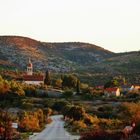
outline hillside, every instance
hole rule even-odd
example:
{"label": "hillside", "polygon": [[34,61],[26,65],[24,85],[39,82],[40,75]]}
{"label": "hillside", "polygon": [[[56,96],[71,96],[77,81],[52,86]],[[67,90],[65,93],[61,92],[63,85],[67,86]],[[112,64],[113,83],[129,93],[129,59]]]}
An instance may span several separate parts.
{"label": "hillside", "polygon": [[89,64],[98,62],[102,61],[106,58],[108,58],[114,54],[115,53],[113,53],[95,45],[90,44],[86,43],[75,42],[71,43],[47,43],[41,42],[28,38],[24,37],[12,36],[1,36],[0,39],[0,54],[1,52],[0,61],[2,65],[5,61],[5,65],[10,64],[18,68],[25,69],[26,64],[29,57],[33,61],[34,67],[35,69],[44,70],[48,68],[52,70],[59,71],[68,71],[75,70],[78,65],[81,66],[86,64],[89,65]]}
{"label": "hillside", "polygon": [[[26,37],[14,36],[0,36],[0,68],[18,69],[25,71],[28,58],[31,58],[34,66],[34,70],[44,70],[49,69],[56,72],[72,72],[78,75],[84,80],[90,81],[90,83],[94,83],[101,84],[108,80],[111,77],[115,75],[125,75],[130,82],[134,82],[138,83],[140,78],[139,76],[140,62],[140,52],[118,53],[114,53],[103,48],[92,44],[87,43],[75,42],[53,43],[49,43],[37,41]],[[131,79],[130,77],[131,74]]]}

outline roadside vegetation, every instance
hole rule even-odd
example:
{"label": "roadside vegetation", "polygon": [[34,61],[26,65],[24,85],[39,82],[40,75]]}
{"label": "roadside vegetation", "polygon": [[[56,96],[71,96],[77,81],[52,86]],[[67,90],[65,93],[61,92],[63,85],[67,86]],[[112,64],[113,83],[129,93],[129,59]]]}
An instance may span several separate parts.
{"label": "roadside vegetation", "polygon": [[[65,122],[65,128],[73,134],[77,134],[81,136],[80,140],[92,140],[97,139],[102,140],[109,140],[110,138],[118,140],[122,138],[128,138],[132,140],[136,140],[139,139],[140,123],[140,96],[139,92],[127,92],[124,96],[116,97],[115,96],[109,97],[105,97],[103,89],[98,88],[94,86],[91,86],[86,83],[81,82],[77,76],[73,74],[61,74],[53,76],[48,70],[45,76],[44,84],[40,85],[28,85],[24,83],[19,80],[15,80],[17,75],[19,75],[19,71],[15,74],[11,72],[11,75],[4,75],[0,76],[0,137],[1,140],[20,139],[25,139],[34,132],[38,132],[42,131],[46,124],[51,123],[50,115],[55,114],[63,114]],[[126,82],[126,78],[119,76],[115,76],[103,85],[107,88],[110,87],[120,86]],[[53,89],[56,91],[63,91],[60,96],[49,97],[49,91]],[[123,131],[126,126],[130,126],[134,121],[135,125],[130,135]],[[18,129],[12,129],[12,123],[14,122],[18,124]]]}

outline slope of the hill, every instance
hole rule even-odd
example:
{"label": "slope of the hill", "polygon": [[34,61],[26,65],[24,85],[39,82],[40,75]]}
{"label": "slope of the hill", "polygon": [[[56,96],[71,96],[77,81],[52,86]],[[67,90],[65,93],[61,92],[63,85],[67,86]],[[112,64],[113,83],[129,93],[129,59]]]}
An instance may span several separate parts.
{"label": "slope of the hill", "polygon": [[26,65],[29,57],[33,61],[34,70],[44,70],[49,69],[57,72],[61,71],[62,72],[73,72],[78,75],[86,82],[101,84],[106,82],[109,78],[115,75],[123,75],[132,83],[140,83],[140,52],[116,53],[111,52],[102,48],[98,46],[86,43],[77,42],[57,43],[49,43],[37,41],[26,37],[12,36],[0,36],[0,68],[17,69],[26,70]]}
{"label": "slope of the hill", "polygon": [[77,69],[78,66],[89,65],[93,63],[99,62],[105,60],[103,59],[108,58],[115,54],[114,53],[92,44],[76,42],[71,43],[45,43],[34,40],[29,38],[16,36],[1,36],[0,39],[0,64],[7,65],[7,64],[19,68],[24,69],[26,65],[28,58],[30,58],[33,62],[35,70],[36,69],[40,69],[44,70],[47,68],[57,71],[69,71]]}
{"label": "slope of the hill", "polygon": [[97,63],[89,65],[85,68],[86,67],[83,67],[78,70],[77,69],[77,74],[80,70],[81,75],[80,76],[85,82],[88,81],[89,83],[98,84],[96,85],[103,84],[110,79],[115,76],[117,76],[121,75],[125,77],[127,82],[134,84],[140,84],[140,52],[138,51],[136,52],[132,52],[126,53],[116,54],[116,56],[109,58],[108,58],[101,62],[97,62]]}
{"label": "slope of the hill", "polygon": [[117,73],[115,74],[124,73],[139,73],[140,67],[140,52],[138,51],[136,52],[131,52],[127,53],[115,54],[117,55],[109,58],[107,58],[102,61],[96,63],[89,66],[88,67],[88,71],[93,72],[104,72],[108,73],[107,72],[111,74],[112,72],[112,74]]}

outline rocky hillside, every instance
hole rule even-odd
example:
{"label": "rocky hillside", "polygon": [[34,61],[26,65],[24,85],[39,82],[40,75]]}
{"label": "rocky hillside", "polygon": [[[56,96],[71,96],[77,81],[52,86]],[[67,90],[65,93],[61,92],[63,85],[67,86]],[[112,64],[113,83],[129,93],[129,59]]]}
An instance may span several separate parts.
{"label": "rocky hillside", "polygon": [[110,74],[113,73],[111,74],[117,73],[115,74],[124,73],[136,73],[140,72],[139,69],[140,71],[140,52],[128,52],[130,53],[126,53],[116,54],[115,56],[108,58],[107,58],[102,61],[96,63],[89,66],[88,67],[89,71],[97,73],[95,72],[109,72]]}
{"label": "rocky hillside", "polygon": [[26,37],[12,36],[0,36],[0,68],[16,69],[25,70],[28,58],[31,58],[34,66],[34,70],[44,70],[49,69],[58,72],[73,72],[77,74],[82,78],[87,81],[91,81],[91,83],[104,83],[110,77],[117,75],[125,75],[129,79],[133,79],[129,81],[140,83],[140,52],[118,53],[114,53],[92,44],[78,42],[56,43],[49,43],[37,41]]}
{"label": "rocky hillside", "polygon": [[31,59],[34,65],[34,68],[40,70],[44,70],[47,68],[57,71],[69,71],[77,69],[78,66],[88,65],[103,61],[105,58],[109,58],[114,55],[114,53],[92,44],[76,42],[71,43],[47,43],[41,42],[28,38],[24,37],[12,36],[1,36],[0,39],[0,64],[4,66],[11,66],[23,69],[25,69],[25,68],[28,58],[32,58]]}

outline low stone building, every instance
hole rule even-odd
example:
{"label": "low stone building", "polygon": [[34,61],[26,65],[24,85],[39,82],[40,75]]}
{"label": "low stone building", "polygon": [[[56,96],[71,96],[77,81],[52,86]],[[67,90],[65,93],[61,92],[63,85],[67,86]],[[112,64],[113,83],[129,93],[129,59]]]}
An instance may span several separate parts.
{"label": "low stone building", "polygon": [[112,96],[116,96],[116,97],[120,96],[120,89],[116,87],[112,87],[114,88],[106,88],[104,91],[105,96],[109,97]]}

